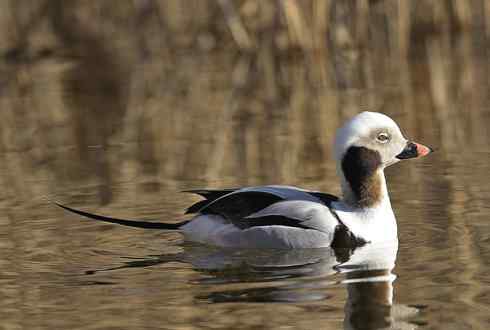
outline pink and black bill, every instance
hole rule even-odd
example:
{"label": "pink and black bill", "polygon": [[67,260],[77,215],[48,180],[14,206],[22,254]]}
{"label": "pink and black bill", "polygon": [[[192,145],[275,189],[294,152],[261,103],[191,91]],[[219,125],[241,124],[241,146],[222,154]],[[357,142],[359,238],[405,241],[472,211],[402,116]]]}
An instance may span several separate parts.
{"label": "pink and black bill", "polygon": [[429,147],[415,142],[409,141],[408,141],[406,146],[402,151],[401,153],[396,156],[396,158],[401,159],[407,159],[421,157],[425,156],[434,151],[433,150],[433,149]]}

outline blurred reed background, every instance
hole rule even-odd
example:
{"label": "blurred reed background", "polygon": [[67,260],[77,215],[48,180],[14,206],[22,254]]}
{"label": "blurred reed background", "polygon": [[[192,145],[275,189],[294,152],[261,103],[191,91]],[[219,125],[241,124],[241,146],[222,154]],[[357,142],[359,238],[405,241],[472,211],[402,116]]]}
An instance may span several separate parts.
{"label": "blurred reed background", "polygon": [[[142,288],[151,288],[152,283],[162,283],[162,287],[120,297],[112,291],[81,286],[72,277],[93,264],[104,269],[121,255],[154,254],[164,247],[165,252],[177,250],[171,243],[181,236],[157,233],[117,229],[82,221],[68,221],[68,216],[45,201],[45,196],[96,212],[123,217],[149,217],[175,221],[194,197],[174,193],[182,189],[272,183],[289,184],[338,193],[330,149],[335,129],[347,118],[365,109],[390,113],[410,137],[436,147],[439,151],[425,161],[410,162],[388,171],[392,196],[400,225],[402,248],[397,265],[401,278],[395,299],[411,303],[428,303],[432,311],[433,325],[447,319],[449,324],[472,324],[474,329],[488,326],[489,229],[488,224],[489,67],[487,51],[490,39],[490,2],[485,0],[279,0],[164,0],[71,1],[55,0],[1,0],[0,7],[0,199],[1,294],[0,316],[8,329],[33,328],[72,328],[62,322],[80,326],[93,318],[102,323],[121,321],[170,323],[177,320],[188,325],[200,317],[213,323],[249,320],[235,313],[213,314],[210,308],[194,304],[190,292],[167,294],[178,272],[154,272],[140,278]],[[243,311],[264,316],[261,325],[294,322],[300,312],[289,312],[293,305],[282,306],[286,312],[277,313],[277,305],[259,306],[261,313]],[[185,310],[173,303],[177,296],[191,306]],[[305,313],[303,318],[317,327],[323,323]],[[341,310],[342,299],[326,301]],[[149,292],[158,293],[154,301],[145,299]],[[125,283],[130,287],[135,280],[130,275]],[[196,275],[190,271],[185,279],[191,281]],[[123,277],[121,272],[106,276]]]}
{"label": "blurred reed background", "polygon": [[99,202],[106,204],[113,200],[113,185],[119,182],[135,182],[143,184],[147,190],[158,190],[162,182],[180,189],[182,180],[202,185],[232,178],[241,183],[294,183],[297,177],[318,178],[333,167],[330,150],[335,128],[346,118],[362,110],[382,111],[395,117],[410,136],[423,138],[443,151],[459,150],[469,143],[486,148],[488,140],[488,93],[488,45],[490,34],[490,2],[483,0],[354,1],[346,0],[271,0],[65,1],[60,0],[32,1],[5,0],[0,2],[0,124],[1,180],[3,201],[32,201],[39,197],[56,194],[63,187],[85,184],[98,189]]}

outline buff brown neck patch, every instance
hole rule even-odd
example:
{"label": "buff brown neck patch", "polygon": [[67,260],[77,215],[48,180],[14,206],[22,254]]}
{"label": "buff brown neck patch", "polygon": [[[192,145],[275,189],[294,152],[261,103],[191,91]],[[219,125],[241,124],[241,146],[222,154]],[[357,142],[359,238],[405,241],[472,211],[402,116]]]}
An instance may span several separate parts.
{"label": "buff brown neck patch", "polygon": [[342,159],[342,168],[344,175],[350,186],[356,199],[355,202],[360,207],[369,207],[374,205],[379,202],[382,196],[380,179],[376,174],[377,169],[381,166],[381,158],[379,153],[364,147],[350,147]]}

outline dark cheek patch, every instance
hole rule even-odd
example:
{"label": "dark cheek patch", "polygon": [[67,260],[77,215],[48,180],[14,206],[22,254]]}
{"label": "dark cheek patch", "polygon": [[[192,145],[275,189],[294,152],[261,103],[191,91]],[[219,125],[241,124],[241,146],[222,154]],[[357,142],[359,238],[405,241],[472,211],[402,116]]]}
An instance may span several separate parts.
{"label": "dark cheek patch", "polygon": [[344,175],[350,186],[355,196],[357,205],[361,207],[368,207],[377,203],[381,198],[381,183],[379,179],[375,174],[376,170],[381,166],[381,158],[378,152],[364,147],[350,147],[344,156],[342,162],[342,168]]}

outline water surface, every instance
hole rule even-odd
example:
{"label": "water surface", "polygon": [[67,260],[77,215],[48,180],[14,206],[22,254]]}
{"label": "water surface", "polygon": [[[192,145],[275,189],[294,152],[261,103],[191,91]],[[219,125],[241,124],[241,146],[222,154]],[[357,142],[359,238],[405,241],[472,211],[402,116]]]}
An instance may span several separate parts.
{"label": "water surface", "polygon": [[[400,328],[483,328],[489,320],[489,277],[490,229],[488,223],[490,195],[488,187],[480,184],[489,170],[486,158],[467,150],[464,157],[471,157],[471,167],[465,166],[469,160],[446,161],[443,153],[437,153],[423,161],[402,164],[399,169],[389,169],[391,193],[399,224],[400,247],[371,247],[376,252],[344,251],[339,253],[326,249],[299,251],[226,250],[184,243],[179,233],[135,229],[96,223],[62,211],[43,199],[32,200],[28,209],[21,203],[6,210],[0,237],[2,247],[1,302],[2,323],[8,328],[196,328],[269,328],[288,327],[301,329],[315,327],[330,329],[346,328],[373,329],[389,325]],[[112,188],[119,201],[100,208],[94,201],[97,185],[74,185],[55,198],[85,209],[118,216],[137,216],[174,221],[193,198],[176,191],[198,184],[183,181],[177,186],[162,181],[158,190],[148,189],[148,183],[122,183]],[[308,180],[294,184],[311,187],[312,183]]]}

